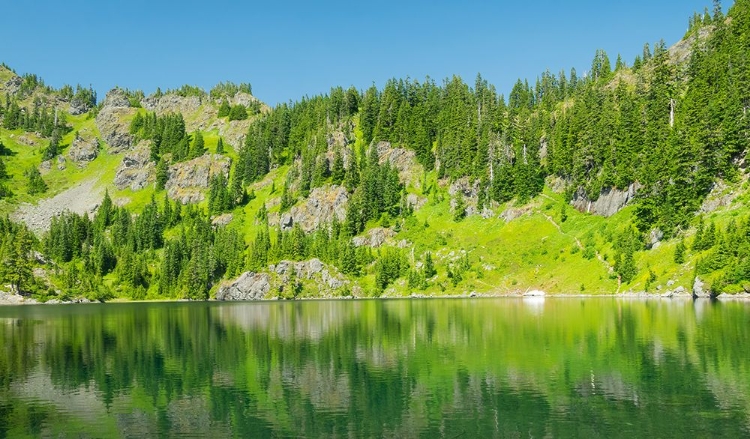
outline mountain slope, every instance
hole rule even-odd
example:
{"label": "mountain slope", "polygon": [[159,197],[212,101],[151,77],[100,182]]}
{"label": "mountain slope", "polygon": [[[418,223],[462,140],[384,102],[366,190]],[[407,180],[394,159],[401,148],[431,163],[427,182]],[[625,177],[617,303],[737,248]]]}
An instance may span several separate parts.
{"label": "mountain slope", "polygon": [[248,271],[262,275],[243,277],[247,296],[286,297],[341,295],[378,296],[522,293],[536,288],[552,293],[622,293],[630,291],[738,293],[750,286],[750,216],[745,205],[748,195],[744,159],[750,134],[750,67],[747,63],[750,3],[738,0],[726,16],[694,16],[686,38],[669,49],[661,41],[627,66],[619,57],[613,69],[605,52],[597,51],[589,75],[543,73],[533,86],[519,80],[507,100],[478,75],[473,88],[456,76],[442,83],[392,80],[381,90],[332,89],[329,94],[269,108],[252,97],[249,85],[220,84],[209,93],[191,86],[146,97],[141,93],[114,88],[100,104],[84,88],[52,90],[35,77],[0,68],[0,94],[5,102],[0,140],[8,148],[2,159],[8,171],[0,209],[40,231],[27,204],[38,202],[47,217],[59,212],[44,206],[90,186],[84,208],[51,220],[51,230],[23,249],[14,244],[22,228],[4,224],[3,258],[41,250],[51,261],[35,266],[39,279],[4,273],[13,288],[46,297],[208,298],[227,282]]}

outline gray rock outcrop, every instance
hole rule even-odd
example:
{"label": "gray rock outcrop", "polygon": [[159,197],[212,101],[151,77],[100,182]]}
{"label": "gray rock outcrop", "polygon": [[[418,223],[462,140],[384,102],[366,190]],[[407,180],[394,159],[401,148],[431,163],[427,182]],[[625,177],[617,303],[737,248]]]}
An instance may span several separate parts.
{"label": "gray rock outcrop", "polygon": [[701,208],[701,212],[706,213],[710,213],[722,207],[727,207],[731,205],[741,192],[730,188],[725,182],[718,180],[713,184],[710,192],[702,204]]}
{"label": "gray rock outcrop", "polygon": [[589,213],[607,217],[612,216],[623,208],[634,198],[636,193],[640,187],[637,183],[633,183],[625,190],[619,190],[615,188],[608,188],[602,189],[600,194],[596,201],[591,201],[586,195],[581,187],[575,194],[571,203],[574,207],[581,212]]}
{"label": "gray rock outcrop", "polygon": [[129,117],[133,115],[136,110],[131,108],[128,98],[124,91],[118,88],[115,88],[107,93],[101,109],[97,115],[96,120],[96,124],[101,134],[103,139],[109,147],[110,151],[117,153],[125,150],[131,147],[133,139],[129,132]]}
{"label": "gray rock outcrop", "polygon": [[43,175],[50,171],[52,166],[52,161],[50,160],[46,160],[41,162],[38,168],[41,174]]}
{"label": "gray rock outcrop", "polygon": [[512,206],[506,208],[499,216],[502,219],[507,222],[509,222],[522,217],[530,214],[533,212],[533,208],[527,205],[527,206],[514,207]]}
{"label": "gray rock outcrop", "polygon": [[[18,293],[12,292],[0,291],[0,305],[11,305],[30,304],[34,304],[38,303],[35,299],[17,294]],[[8,285],[4,288],[10,289]]]}
{"label": "gray rock outcrop", "polygon": [[346,208],[348,204],[349,195],[344,187],[333,185],[313,189],[305,203],[299,206],[293,206],[289,213],[280,215],[279,223],[283,230],[288,230],[292,228],[294,224],[299,224],[302,229],[306,232],[310,232],[330,223],[335,219],[343,223],[346,217]]}
{"label": "gray rock outcrop", "polygon": [[150,161],[150,150],[148,141],[141,141],[136,148],[126,154],[116,172],[114,183],[117,188],[121,190],[130,187],[130,189],[136,191],[146,187],[155,180],[155,167],[154,163]]}
{"label": "gray rock outcrop", "polygon": [[85,101],[78,99],[72,99],[69,105],[69,113],[72,115],[79,115],[88,112],[91,108],[89,103]]}
{"label": "gray rock outcrop", "polygon": [[405,184],[410,184],[417,188],[421,188],[421,177],[424,171],[422,166],[416,159],[416,153],[412,150],[401,148],[393,148],[390,142],[381,141],[376,146],[379,162],[381,165],[388,162],[398,170],[400,181]]}
{"label": "gray rock outcrop", "polygon": [[463,198],[466,206],[466,215],[470,216],[472,215],[481,214],[480,210],[477,208],[478,202],[478,196],[481,189],[481,182],[477,179],[472,182],[468,177],[463,177],[451,183],[448,192],[451,197],[450,204],[451,210],[455,210],[456,204],[455,196],[460,194]]}
{"label": "gray rock outcrop", "polygon": [[262,300],[271,289],[270,279],[269,274],[263,273],[245,272],[238,278],[230,283],[221,286],[216,293],[216,299],[222,301]]}
{"label": "gray rock outcrop", "polygon": [[421,197],[415,194],[411,193],[407,195],[406,202],[409,207],[416,211],[422,208],[429,200],[425,197]]}
{"label": "gray rock outcrop", "polygon": [[346,284],[346,280],[339,274],[330,270],[326,267],[324,263],[316,258],[310,260],[297,262],[285,260],[280,261],[278,264],[270,266],[269,269],[279,276],[279,280],[282,286],[289,283],[291,276],[301,279],[314,280],[322,292],[326,290],[337,290]]}
{"label": "gray rock outcrop", "polygon": [[216,217],[212,220],[212,225],[220,227],[226,226],[231,223],[234,217],[233,214],[229,213],[225,213]]}
{"label": "gray rock outcrop", "polygon": [[358,236],[353,238],[353,244],[357,247],[368,246],[374,248],[381,247],[388,239],[392,238],[397,234],[392,230],[387,228],[377,227],[370,230],[363,236]]}
{"label": "gray rock outcrop", "polygon": [[202,99],[198,96],[189,96],[185,97],[175,94],[170,93],[157,97],[152,95],[141,100],[142,107],[151,112],[155,112],[160,115],[171,113],[181,113],[185,114],[194,112],[198,110],[202,104]]}
{"label": "gray rock outcrop", "polygon": [[18,91],[23,83],[23,78],[19,77],[21,76],[14,75],[5,83],[5,89],[7,93],[11,95],[15,95]]}
{"label": "gray rock outcrop", "polygon": [[99,144],[97,137],[85,137],[78,135],[73,141],[67,153],[69,159],[80,167],[84,166],[98,157]]}
{"label": "gray rock outcrop", "polygon": [[205,198],[204,191],[209,185],[211,178],[216,175],[222,174],[228,179],[231,162],[229,158],[222,155],[214,154],[208,154],[188,161],[174,164],[169,169],[169,176],[166,186],[169,197],[184,204],[199,202]]}
{"label": "gray rock outcrop", "polygon": [[[248,107],[258,102],[258,99],[250,94],[243,92],[237,92],[234,96],[229,99],[229,103],[232,105],[242,105]],[[220,101],[216,103],[220,103]]]}

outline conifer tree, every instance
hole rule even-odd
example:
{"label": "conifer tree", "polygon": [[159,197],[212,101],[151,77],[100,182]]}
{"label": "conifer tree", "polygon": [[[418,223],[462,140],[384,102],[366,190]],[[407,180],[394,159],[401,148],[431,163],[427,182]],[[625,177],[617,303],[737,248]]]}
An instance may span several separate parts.
{"label": "conifer tree", "polygon": [[333,165],[331,172],[332,182],[333,184],[340,185],[344,180],[346,172],[344,168],[344,164],[343,157],[339,149],[337,149],[334,156]]}
{"label": "conifer tree", "polygon": [[226,99],[222,99],[222,101],[218,110],[218,112],[217,116],[221,118],[221,117],[225,117],[230,115],[231,108],[229,104]]}
{"label": "conifer tree", "polygon": [[169,178],[169,174],[167,162],[162,158],[157,162],[156,171],[156,190],[159,191],[164,189]]}
{"label": "conifer tree", "polygon": [[190,149],[190,152],[187,158],[190,159],[196,158],[202,156],[206,151],[204,139],[200,131],[196,131],[193,137],[193,142]]}

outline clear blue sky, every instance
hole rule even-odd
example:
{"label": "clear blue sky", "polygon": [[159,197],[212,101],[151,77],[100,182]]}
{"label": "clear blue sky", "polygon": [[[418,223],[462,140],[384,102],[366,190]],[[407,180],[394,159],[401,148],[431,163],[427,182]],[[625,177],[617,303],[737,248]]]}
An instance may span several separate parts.
{"label": "clear blue sky", "polygon": [[[542,71],[576,68],[580,74],[587,70],[597,48],[606,50],[614,64],[618,52],[629,65],[646,41],[652,44],[662,38],[670,46],[683,36],[691,13],[712,7],[711,0],[634,0],[625,2],[591,1],[422,1],[280,1],[248,2],[217,0],[208,2],[182,1],[28,1],[0,0],[0,59],[20,73],[36,73],[55,88],[67,83],[93,85],[102,100],[107,90],[117,85],[150,93],[157,88],[176,88],[183,84],[197,85],[207,90],[220,81],[251,82],[255,96],[271,104],[327,92],[333,86],[368,88],[373,82],[380,88],[389,77],[422,79],[427,75],[439,81],[456,73],[472,84],[478,71],[506,95],[518,77],[533,81]],[[733,2],[723,1],[725,11]]]}

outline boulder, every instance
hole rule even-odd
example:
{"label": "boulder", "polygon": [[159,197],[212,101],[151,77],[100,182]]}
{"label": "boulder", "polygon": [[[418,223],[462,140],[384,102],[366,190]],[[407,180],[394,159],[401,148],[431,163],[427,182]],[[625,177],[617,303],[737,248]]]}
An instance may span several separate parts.
{"label": "boulder", "polygon": [[132,191],[139,190],[144,188],[154,181],[155,177],[155,167],[154,163],[150,161],[150,150],[148,141],[142,141],[136,148],[126,154],[116,172],[114,183],[117,188],[121,190],[130,187]]}
{"label": "boulder", "polygon": [[209,187],[210,181],[213,176],[221,174],[228,179],[231,162],[231,159],[225,156],[217,154],[207,154],[200,157],[187,161],[174,164],[169,167],[169,176],[166,186],[169,197],[183,204],[201,202],[205,197],[203,191]]}
{"label": "boulder", "polygon": [[421,197],[415,194],[411,193],[407,195],[406,200],[407,205],[416,211],[422,208],[429,200],[425,197]]}
{"label": "boulder", "polygon": [[46,160],[41,162],[38,168],[41,174],[45,174],[51,170],[52,162],[51,160]]}
{"label": "boulder", "polygon": [[69,149],[67,154],[69,159],[73,162],[82,167],[94,160],[98,156],[99,142],[96,137],[85,138],[80,136],[76,136]]}
{"label": "boulder", "polygon": [[543,291],[539,290],[531,290],[523,294],[523,296],[528,297],[545,297],[546,295],[547,294]]}
{"label": "boulder", "polygon": [[697,276],[694,281],[693,288],[693,298],[711,298],[711,292],[703,287],[705,286],[704,282]]}
{"label": "boulder", "polygon": [[625,190],[620,190],[616,188],[608,188],[602,189],[596,201],[590,200],[583,189],[579,188],[574,195],[571,204],[578,210],[582,212],[594,214],[606,217],[610,217],[622,209],[635,197],[636,193],[641,187],[638,183],[633,183]]}
{"label": "boulder", "polygon": [[265,273],[244,272],[240,277],[233,281],[220,287],[216,294],[216,299],[222,301],[253,300],[260,300],[264,298],[271,288],[269,275]]}
{"label": "boulder", "polygon": [[649,248],[654,249],[658,248],[663,238],[664,234],[662,230],[658,228],[652,229],[649,235]]}
{"label": "boulder", "polygon": [[[20,295],[13,291],[4,291],[0,290],[0,305],[7,305],[30,304],[34,304],[38,303],[35,299],[28,297]],[[11,290],[10,286],[5,286],[6,289]]]}
{"label": "boulder", "polygon": [[[28,146],[37,146],[38,142],[35,140],[29,137],[24,135],[21,135],[14,139],[19,143],[24,144]],[[14,138],[13,134],[9,137]]]}
{"label": "boulder", "polygon": [[65,170],[67,168],[66,163],[66,159],[62,155],[58,155],[56,160],[57,164],[57,169],[61,171]]}
{"label": "boulder", "polygon": [[212,220],[212,225],[220,227],[228,225],[233,219],[233,214],[229,213],[225,213],[216,217]]}

